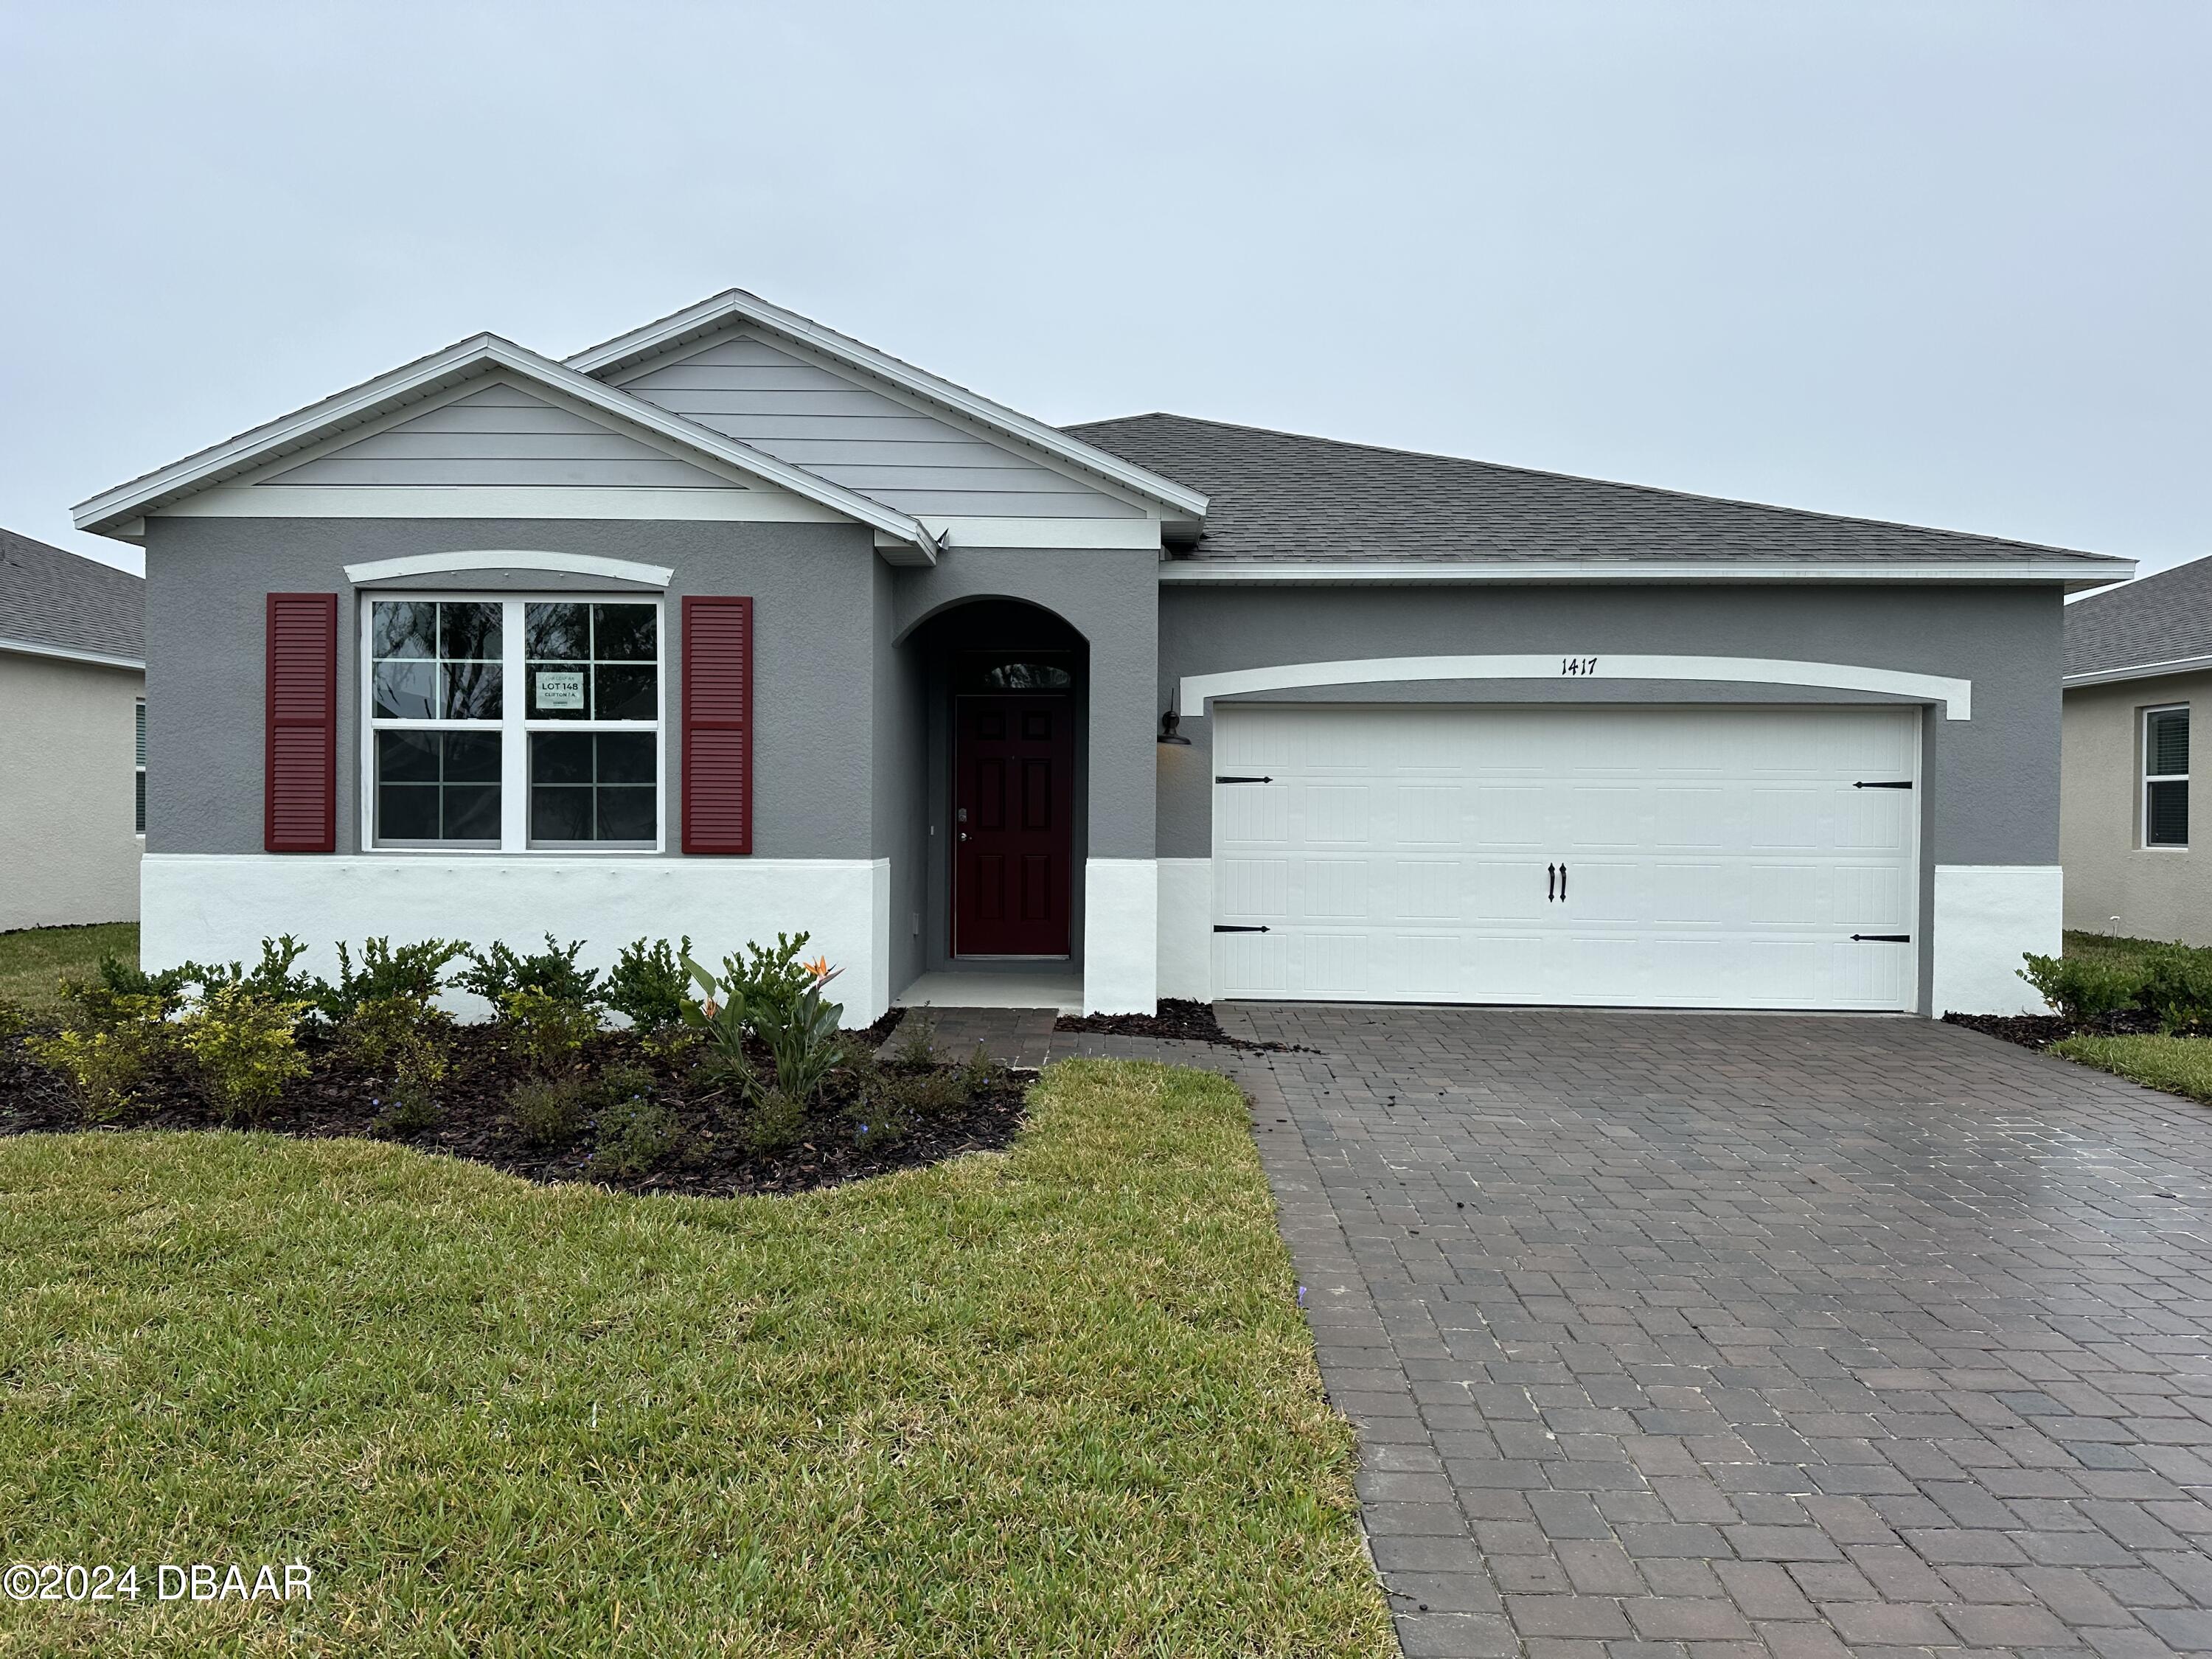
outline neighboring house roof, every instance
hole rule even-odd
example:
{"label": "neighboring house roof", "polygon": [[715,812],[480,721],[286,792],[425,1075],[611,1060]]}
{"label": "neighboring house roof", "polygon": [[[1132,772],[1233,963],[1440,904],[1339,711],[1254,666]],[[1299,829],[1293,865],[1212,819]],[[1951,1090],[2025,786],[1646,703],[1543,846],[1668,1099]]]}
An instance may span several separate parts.
{"label": "neighboring house roof", "polygon": [[0,649],[143,668],[144,582],[139,576],[0,529]]}
{"label": "neighboring house roof", "polygon": [[629,394],[495,335],[483,334],[463,341],[84,501],[73,509],[77,527],[98,532],[115,532],[150,511],[452,387],[494,374],[548,389],[605,416],[696,454],[830,507],[934,560],[939,544],[917,519]]}
{"label": "neighboring house roof", "polygon": [[2212,558],[2207,556],[2069,605],[2064,612],[2064,672],[2067,684],[2087,684],[2212,668]]}
{"label": "neighboring house roof", "polygon": [[1204,518],[1208,504],[1203,494],[1109,448],[1085,443],[1069,428],[1056,428],[741,289],[733,289],[568,358],[568,367],[595,376],[605,376],[739,321],[799,343],[858,372],[964,417],[999,435],[1121,486],[1173,514]]}
{"label": "neighboring house roof", "polygon": [[[2044,580],[2068,573],[2091,586],[2124,578],[2131,562],[2003,539],[1722,499],[1153,412],[1068,428],[1086,441],[1207,492],[1206,532],[1188,566],[1334,567],[1478,563],[1534,574],[1586,564],[1712,573],[1716,567],[1865,567],[1866,574],[2033,571]],[[1266,574],[1222,568],[1220,575]]]}

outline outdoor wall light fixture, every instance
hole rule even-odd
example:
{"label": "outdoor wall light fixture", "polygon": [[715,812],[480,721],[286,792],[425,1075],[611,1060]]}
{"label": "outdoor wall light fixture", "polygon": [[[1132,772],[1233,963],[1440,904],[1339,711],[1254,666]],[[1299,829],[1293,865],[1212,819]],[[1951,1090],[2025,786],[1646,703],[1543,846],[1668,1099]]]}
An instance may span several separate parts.
{"label": "outdoor wall light fixture", "polygon": [[1158,744],[1188,747],[1192,740],[1179,734],[1180,714],[1176,704],[1176,699],[1171,698],[1170,706],[1163,714],[1160,720],[1160,732],[1157,740]]}

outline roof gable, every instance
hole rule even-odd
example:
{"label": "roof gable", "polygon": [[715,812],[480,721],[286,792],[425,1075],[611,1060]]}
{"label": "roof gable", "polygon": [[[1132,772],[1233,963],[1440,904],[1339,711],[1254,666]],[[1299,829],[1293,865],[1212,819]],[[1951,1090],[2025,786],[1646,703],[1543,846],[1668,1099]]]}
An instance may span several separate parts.
{"label": "roof gable", "polygon": [[705,343],[692,343],[607,377],[623,390],[887,504],[931,517],[1141,518],[1146,510],[1122,495],[1080,480],[1072,468],[1047,466],[1023,450],[951,423],[913,398],[900,398],[799,356],[749,329],[727,329]]}
{"label": "roof gable", "polygon": [[732,289],[572,356],[568,366],[587,374],[612,379],[649,359],[673,358],[683,347],[737,329],[809,358],[941,410],[969,434],[984,434],[1052,467],[1064,467],[1141,500],[1170,520],[1203,519],[1207,501],[1200,492],[1052,427],[743,290]]}
{"label": "roof gable", "polygon": [[672,453],[666,446],[649,444],[501,378],[479,389],[465,389],[442,404],[293,465],[280,465],[252,480],[258,486],[563,487],[740,489],[749,487],[723,471],[712,471]]}
{"label": "roof gable", "polygon": [[775,484],[873,528],[879,539],[910,551],[885,555],[933,562],[939,544],[932,533],[913,517],[565,367],[492,334],[474,337],[82,502],[72,512],[78,529],[115,534],[140,516],[361,428],[487,376],[531,389],[547,402],[578,409],[652,445],[662,444],[708,472]]}

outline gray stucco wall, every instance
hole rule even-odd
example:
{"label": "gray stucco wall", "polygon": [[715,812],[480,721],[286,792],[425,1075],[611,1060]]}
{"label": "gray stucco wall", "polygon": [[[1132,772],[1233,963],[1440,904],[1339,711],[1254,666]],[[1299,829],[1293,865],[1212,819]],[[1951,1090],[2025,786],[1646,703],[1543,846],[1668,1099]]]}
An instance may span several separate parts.
{"label": "gray stucco wall", "polygon": [[[879,854],[876,822],[877,653],[882,563],[861,526],[692,522],[201,519],[153,518],[147,538],[148,696],[155,738],[149,756],[148,850],[161,853],[258,853],[263,848],[264,598],[272,590],[340,594],[338,851],[359,851],[358,622],[344,564],[406,555],[490,549],[561,551],[641,561],[672,568],[665,662],[669,678],[668,855],[677,857],[681,800],[674,740],[681,671],[678,601],[686,594],[746,594],[755,598],[754,852],[763,857],[865,858]],[[514,592],[610,588],[608,582],[523,571],[408,581],[401,586]]]}

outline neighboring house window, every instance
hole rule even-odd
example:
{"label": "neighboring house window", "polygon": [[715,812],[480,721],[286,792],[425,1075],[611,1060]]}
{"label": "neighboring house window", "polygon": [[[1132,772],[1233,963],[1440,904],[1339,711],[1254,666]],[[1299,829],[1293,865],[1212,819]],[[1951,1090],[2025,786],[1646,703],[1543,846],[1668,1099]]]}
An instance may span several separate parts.
{"label": "neighboring house window", "polygon": [[455,598],[372,599],[365,629],[370,838],[375,847],[473,849],[654,849],[660,842],[661,618],[656,599]]}
{"label": "neighboring house window", "polygon": [[146,828],[146,704],[143,698],[136,700],[136,800],[135,832],[143,836]]}
{"label": "neighboring house window", "polygon": [[2186,848],[2189,841],[2189,708],[2184,706],[2145,710],[2143,720],[2143,786],[2142,807],[2143,845],[2152,848]]}

